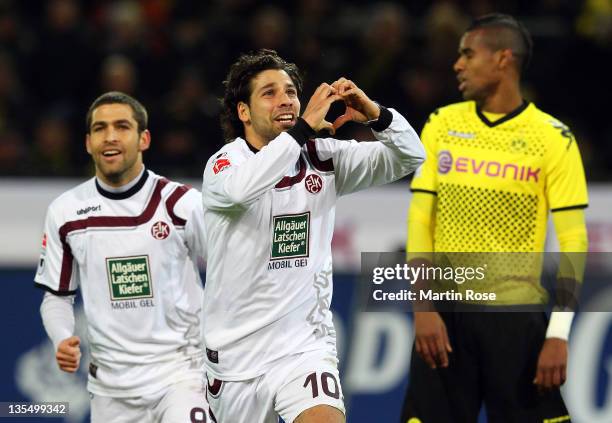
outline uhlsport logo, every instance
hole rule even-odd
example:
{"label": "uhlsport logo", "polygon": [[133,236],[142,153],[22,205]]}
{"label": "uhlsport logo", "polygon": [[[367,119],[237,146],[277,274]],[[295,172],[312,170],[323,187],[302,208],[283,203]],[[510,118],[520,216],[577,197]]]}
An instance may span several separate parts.
{"label": "uhlsport logo", "polygon": [[319,193],[322,189],[323,185],[323,181],[321,177],[319,175],[315,174],[311,174],[306,177],[305,182],[306,189],[311,193],[314,194]]}
{"label": "uhlsport logo", "polygon": [[301,214],[276,216],[273,217],[273,235],[271,257],[272,260],[289,258],[308,257],[309,253],[309,232],[310,212],[306,212]]}
{"label": "uhlsport logo", "polygon": [[101,211],[101,205],[98,205],[94,206],[90,206],[77,210],[77,215],[81,215],[97,211]]}
{"label": "uhlsport logo", "polygon": [[450,171],[452,167],[453,159],[451,153],[447,150],[442,150],[438,155],[438,172],[441,174],[446,174]]}
{"label": "uhlsport logo", "polygon": [[151,233],[154,238],[158,240],[162,240],[167,238],[169,236],[170,228],[168,224],[162,221],[157,221],[159,222],[154,223],[151,228]]}
{"label": "uhlsport logo", "polygon": [[147,255],[141,256],[106,258],[107,272],[110,289],[111,300],[121,300],[153,297],[150,274],[149,260]]}

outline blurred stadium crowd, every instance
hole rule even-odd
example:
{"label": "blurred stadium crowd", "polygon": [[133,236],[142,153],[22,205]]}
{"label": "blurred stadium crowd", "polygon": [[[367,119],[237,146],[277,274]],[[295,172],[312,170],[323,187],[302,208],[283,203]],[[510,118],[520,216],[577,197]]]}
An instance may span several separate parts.
{"label": "blurred stadium crowd", "polygon": [[[154,171],[170,177],[200,178],[205,161],[223,142],[218,118],[222,81],[229,66],[240,53],[263,47],[272,48],[299,65],[306,78],[303,103],[321,81],[331,82],[342,75],[354,80],[370,97],[401,111],[419,131],[428,115],[435,107],[461,100],[451,66],[456,58],[458,41],[471,16],[497,11],[513,14],[526,24],[535,41],[534,59],[525,79],[525,96],[569,125],[579,140],[588,180],[612,180],[612,120],[608,116],[611,88],[609,63],[612,56],[612,2],[608,0],[526,0],[506,1],[484,0],[417,0],[389,2],[326,0],[298,0],[290,2],[263,2],[252,0],[123,0],[115,1],[93,0],[0,0],[0,176],[85,176],[93,174],[84,147],[84,115],[89,104],[102,92],[116,89],[136,96],[149,110],[153,142],[145,160]],[[354,124],[340,133],[340,138],[362,138],[363,129]]]}

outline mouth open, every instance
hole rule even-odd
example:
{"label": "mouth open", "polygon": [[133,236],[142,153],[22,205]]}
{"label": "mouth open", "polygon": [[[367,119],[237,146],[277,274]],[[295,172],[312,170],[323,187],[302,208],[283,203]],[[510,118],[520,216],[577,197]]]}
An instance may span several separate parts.
{"label": "mouth open", "polygon": [[458,83],[459,83],[458,87],[459,91],[464,91],[466,87],[467,83],[466,79],[462,77],[457,77]]}
{"label": "mouth open", "polygon": [[111,160],[121,154],[121,151],[120,151],[116,149],[110,149],[102,152],[102,154],[103,158],[107,160]]}
{"label": "mouth open", "polygon": [[292,113],[284,113],[279,115],[274,119],[274,120],[284,126],[291,126],[295,125],[296,121],[296,115]]}

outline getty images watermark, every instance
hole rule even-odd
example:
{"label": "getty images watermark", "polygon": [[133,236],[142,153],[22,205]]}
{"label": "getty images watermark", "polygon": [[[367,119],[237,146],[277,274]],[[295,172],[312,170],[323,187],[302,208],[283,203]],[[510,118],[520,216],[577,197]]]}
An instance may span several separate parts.
{"label": "getty images watermark", "polygon": [[404,282],[413,286],[418,282],[427,283],[430,287],[422,286],[417,289],[402,289],[398,292],[387,292],[381,288],[372,290],[372,298],[377,301],[494,301],[498,298],[495,292],[483,292],[473,289],[457,290],[453,289],[437,290],[430,286],[434,284],[438,285],[442,282],[448,282],[461,285],[467,282],[484,281],[486,277],[487,264],[480,266],[459,266],[455,267],[449,266],[441,267],[433,265],[426,265],[422,263],[417,265],[403,264],[397,263],[393,266],[377,266],[372,269],[372,282],[376,285],[381,285],[387,281]]}
{"label": "getty images watermark", "polygon": [[440,311],[547,311],[554,307],[581,311],[612,311],[612,253],[435,253],[411,254],[407,261],[406,253],[362,253],[360,283],[359,308],[365,311],[405,311],[434,309]]}

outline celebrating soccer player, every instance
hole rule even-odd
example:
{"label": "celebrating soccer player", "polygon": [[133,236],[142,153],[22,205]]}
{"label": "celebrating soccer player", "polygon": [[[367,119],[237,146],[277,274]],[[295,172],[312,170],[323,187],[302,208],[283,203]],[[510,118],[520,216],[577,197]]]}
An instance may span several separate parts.
{"label": "celebrating soccer player", "polygon": [[[208,398],[212,411],[220,422],[273,423],[281,416],[287,423],[343,422],[345,409],[338,372],[335,333],[330,307],[332,292],[332,273],[331,246],[337,197],[400,178],[412,171],[424,161],[424,150],[416,133],[400,114],[375,103],[352,81],[342,78],[330,84],[322,83],[315,91],[300,118],[301,78],[295,65],[288,63],[271,50],[263,50],[242,56],[231,67],[226,80],[222,121],[228,143],[208,160],[203,177],[203,197],[209,249],[204,307],[205,311],[204,337],[207,350]],[[332,133],[349,120],[368,125],[378,141],[361,143],[316,137],[316,132],[326,129]],[[346,111],[332,124],[324,119],[331,104],[337,101],[345,103]]]}
{"label": "celebrating soccer player", "polygon": [[94,101],[87,114],[86,147],[95,165],[95,177],[66,192],[52,202],[46,215],[42,251],[35,281],[37,286],[46,290],[41,309],[44,326],[56,349],[56,360],[61,370],[74,373],[80,366],[80,339],[74,335],[74,317],[73,306],[76,289],[80,288],[87,320],[90,353],[88,388],[91,398],[91,422],[206,422],[207,407],[203,378],[203,349],[200,344],[202,288],[196,259],[205,255],[203,216],[200,192],[157,175],[144,167],[142,155],[149,148],[151,136],[147,128],[147,111],[137,100],[123,93],[109,92]]}
{"label": "celebrating soccer player", "polygon": [[[519,80],[530,59],[533,41],[524,27],[511,16],[496,13],[476,19],[460,40],[459,57],[454,66],[460,89],[466,101],[441,108],[432,113],[421,134],[427,151],[427,159],[412,181],[413,198],[409,210],[407,252],[416,261],[421,252],[511,252],[531,253],[513,256],[517,260],[511,267],[498,266],[486,285],[496,291],[496,302],[485,305],[487,311],[494,310],[500,304],[514,309],[547,302],[547,293],[539,283],[541,264],[537,254],[544,251],[548,215],[551,212],[561,251],[584,253],[588,249],[583,209],[587,206],[585,176],[576,140],[567,126],[522,98]],[[567,341],[573,314],[560,308],[553,312],[548,322],[543,312],[415,312],[415,344],[402,422],[476,422],[483,401],[490,422],[565,422],[571,420],[558,389],[566,381]],[[559,286],[570,291],[581,282],[583,270],[579,260],[559,272]],[[540,263],[540,269],[534,273],[530,264]],[[571,307],[576,301],[567,301],[558,305]],[[463,310],[470,310],[470,304],[460,304]]]}

